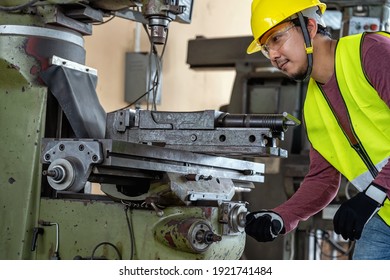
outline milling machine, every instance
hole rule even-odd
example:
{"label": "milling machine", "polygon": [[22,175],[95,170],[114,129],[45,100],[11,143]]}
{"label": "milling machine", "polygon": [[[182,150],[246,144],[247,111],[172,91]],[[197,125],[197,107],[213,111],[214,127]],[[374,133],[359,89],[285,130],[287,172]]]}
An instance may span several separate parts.
{"label": "milling machine", "polygon": [[[234,69],[236,73],[230,101],[225,107],[228,112],[238,114],[274,113],[281,111],[291,112],[296,118],[301,118],[302,110],[308,82],[296,82],[289,79],[281,72],[272,66],[268,59],[261,55],[246,55],[246,47],[254,40],[252,36],[217,38],[198,37],[189,41],[187,61],[191,68],[198,71],[214,69]],[[248,239],[244,254],[247,259],[345,259],[351,258],[353,250],[353,242],[349,242],[334,233],[332,219],[340,203],[353,196],[357,192],[351,183],[342,177],[342,183],[338,194],[332,203],[322,211],[306,221],[299,224],[296,230],[272,242],[260,243],[252,239]],[[257,187],[250,193],[243,193],[242,198],[255,208],[271,209],[281,204],[296,192],[309,169],[309,145],[304,126],[300,126],[296,129],[287,131],[286,140],[280,146],[289,152],[288,159],[271,158],[267,161],[268,171],[265,175],[267,179],[261,187]],[[324,15],[324,20],[333,39],[363,32],[390,31],[390,0],[320,0],[327,5],[327,10]]]}
{"label": "milling machine", "polygon": [[[250,192],[255,184],[264,182],[264,164],[256,160],[263,157],[287,157],[287,152],[278,146],[288,128],[298,125],[299,121],[288,113],[268,114],[231,114],[220,111],[208,110],[196,112],[163,112],[125,108],[107,114],[100,104],[96,95],[97,71],[85,65],[85,53],[83,37],[92,34],[92,23],[102,23],[106,17],[118,16],[142,23],[149,27],[152,44],[165,44],[168,25],[172,22],[190,23],[193,1],[144,0],[125,1],[111,0],[44,0],[0,0],[0,128],[2,132],[0,150],[3,159],[0,164],[0,259],[240,259],[245,246],[245,216],[248,211],[246,202],[240,199],[240,192]],[[92,183],[101,186],[102,194],[90,191]]]}

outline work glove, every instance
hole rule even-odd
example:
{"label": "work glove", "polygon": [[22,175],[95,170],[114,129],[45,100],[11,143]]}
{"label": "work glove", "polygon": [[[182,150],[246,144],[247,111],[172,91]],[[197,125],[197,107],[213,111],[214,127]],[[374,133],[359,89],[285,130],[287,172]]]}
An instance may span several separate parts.
{"label": "work glove", "polygon": [[246,222],[245,231],[247,234],[255,239],[259,242],[267,242],[272,241],[276,238],[283,228],[284,223],[280,215],[272,211],[266,210],[258,211],[247,214],[246,218]]}
{"label": "work glove", "polygon": [[351,240],[360,239],[364,226],[369,220],[379,209],[383,203],[386,197],[386,193],[382,191],[382,187],[372,184],[363,192],[359,192],[356,196],[341,204],[340,208],[337,211],[333,219],[334,230],[337,234],[341,234],[345,240]]}

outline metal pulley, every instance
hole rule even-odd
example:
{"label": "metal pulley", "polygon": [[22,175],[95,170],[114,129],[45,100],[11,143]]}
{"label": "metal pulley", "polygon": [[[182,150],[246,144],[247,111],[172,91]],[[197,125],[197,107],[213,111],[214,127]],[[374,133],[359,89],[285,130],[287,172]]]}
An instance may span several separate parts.
{"label": "metal pulley", "polygon": [[223,225],[223,235],[236,235],[241,234],[245,231],[246,217],[248,211],[246,207],[245,203],[235,202],[224,202],[220,207],[220,216],[219,220]]}
{"label": "metal pulley", "polygon": [[52,162],[47,170],[43,171],[43,175],[47,176],[48,182],[52,188],[58,191],[64,191],[71,190],[73,184],[75,180],[75,171],[73,166],[71,162],[66,159],[57,159]]}

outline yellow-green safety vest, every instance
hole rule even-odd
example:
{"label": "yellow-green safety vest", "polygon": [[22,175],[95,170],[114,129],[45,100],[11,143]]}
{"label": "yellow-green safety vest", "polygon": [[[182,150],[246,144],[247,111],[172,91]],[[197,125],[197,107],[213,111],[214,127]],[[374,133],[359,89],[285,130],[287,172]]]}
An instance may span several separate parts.
{"label": "yellow-green safety vest", "polygon": [[[352,146],[340,126],[328,103],[326,96],[313,78],[310,80],[304,105],[304,117],[308,138],[312,145],[321,155],[356,187],[362,191],[368,186],[387,162],[390,156],[390,109],[375,90],[366,76],[362,66],[361,47],[365,33],[340,38],[336,48],[335,61],[335,72],[337,83],[347,110],[352,131],[359,144]],[[388,198],[378,213],[390,227],[390,202]],[[377,33],[390,38],[390,34],[386,32],[377,32]]]}

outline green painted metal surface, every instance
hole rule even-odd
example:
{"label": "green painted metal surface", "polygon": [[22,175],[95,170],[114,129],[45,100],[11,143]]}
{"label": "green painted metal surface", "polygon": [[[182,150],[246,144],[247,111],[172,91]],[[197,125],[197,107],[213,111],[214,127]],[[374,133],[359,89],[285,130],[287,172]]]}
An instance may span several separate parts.
{"label": "green painted metal surface", "polygon": [[0,154],[2,159],[0,165],[0,259],[31,259],[31,242],[32,230],[37,217],[39,203],[41,179],[40,165],[40,140],[43,136],[43,128],[46,104],[46,89],[32,86],[26,81],[24,82],[19,72],[2,58],[0,64],[1,81],[8,81],[0,85],[0,127],[1,131],[0,144]]}
{"label": "green painted metal surface", "polygon": [[[41,199],[40,219],[48,222],[59,223],[59,255],[61,259],[90,259],[92,255],[96,258],[111,259],[119,259],[118,255],[113,246],[117,248],[123,259],[139,259],[143,260],[158,259],[168,260],[173,259],[240,259],[245,243],[245,233],[238,236],[224,236],[220,242],[211,244],[205,252],[201,253],[185,251],[178,247],[170,246],[165,242],[160,241],[165,238],[166,231],[161,231],[161,225],[168,224],[173,221],[197,218],[209,221],[219,233],[217,208],[187,207],[172,207],[164,209],[164,214],[161,218],[153,211],[142,209],[132,209],[127,212],[133,233],[131,234],[128,226],[124,204],[107,201],[91,201],[55,199]],[[56,245],[56,231],[54,226],[43,227],[45,232],[37,238],[37,259],[50,259],[53,255]],[[98,246],[103,243],[109,243],[113,245],[105,244]]]}
{"label": "green painted metal surface", "polygon": [[[30,259],[34,257],[31,251],[32,232],[38,218],[39,200],[41,193],[41,183],[40,142],[44,135],[44,128],[45,124],[47,88],[40,85],[37,81],[37,74],[30,70],[37,64],[35,60],[26,54],[24,47],[26,43],[26,38],[21,36],[13,36],[1,35],[0,40],[0,151],[1,159],[0,168],[0,259]],[[30,21],[23,16],[19,22]],[[9,19],[6,17],[1,17],[1,21]]]}

